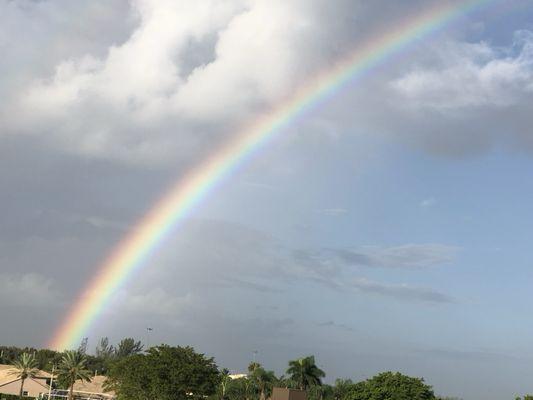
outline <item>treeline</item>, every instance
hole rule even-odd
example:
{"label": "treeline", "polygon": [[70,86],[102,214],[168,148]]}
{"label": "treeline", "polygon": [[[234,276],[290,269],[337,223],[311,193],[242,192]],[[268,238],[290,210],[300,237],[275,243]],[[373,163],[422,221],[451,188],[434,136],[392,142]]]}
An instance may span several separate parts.
{"label": "treeline", "polygon": [[[89,354],[87,347],[87,340],[84,339],[77,350],[77,352],[84,355],[85,361],[85,367],[93,373],[105,375],[108,369],[110,362],[139,353],[143,351],[143,346],[140,341],[137,341],[132,338],[123,338],[116,346],[109,343],[108,337],[101,339],[98,343],[93,354]],[[31,347],[27,347],[21,348],[13,346],[0,346],[0,364],[12,364],[21,357],[24,353],[32,355],[35,360],[35,367],[44,371],[51,372],[53,367],[59,365],[63,357],[64,353],[48,349],[38,349]]]}
{"label": "treeline", "polygon": [[[334,384],[325,384],[326,373],[318,367],[313,356],[305,357],[289,361],[284,375],[279,376],[255,362],[250,363],[246,376],[236,378],[230,375],[228,370],[219,368],[213,359],[197,352],[191,347],[161,345],[145,350],[140,342],[130,338],[123,339],[116,345],[111,345],[105,337],[97,345],[93,355],[87,353],[86,339],[76,351],[59,352],[43,349],[4,347],[0,346],[0,363],[18,365],[22,370],[22,361],[34,368],[51,371],[53,366],[60,387],[72,390],[74,380],[90,380],[95,373],[107,376],[106,389],[115,391],[119,400],[183,400],[187,399],[232,400],[267,400],[275,386],[307,390],[309,400],[460,400],[436,396],[432,388],[421,378],[407,376],[397,372],[384,372],[364,381],[356,382],[349,379],[337,379]],[[514,400],[533,400],[532,396],[527,395]]]}

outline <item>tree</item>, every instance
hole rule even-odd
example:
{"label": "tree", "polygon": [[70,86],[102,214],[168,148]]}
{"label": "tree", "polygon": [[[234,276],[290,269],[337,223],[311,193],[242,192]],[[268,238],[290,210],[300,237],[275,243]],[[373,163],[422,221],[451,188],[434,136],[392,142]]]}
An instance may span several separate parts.
{"label": "tree", "polygon": [[37,363],[36,358],[32,355],[27,353],[23,353],[18,360],[14,361],[13,366],[13,370],[9,373],[21,379],[21,383],[19,395],[20,399],[24,398],[23,397],[24,387],[25,380],[29,378],[34,378],[38,374]]}
{"label": "tree", "polygon": [[308,390],[308,396],[309,400],[332,400],[334,399],[333,394],[333,387],[329,385],[325,384],[321,384],[323,385],[319,385],[311,386]]}
{"label": "tree", "polygon": [[322,384],[321,379],[325,377],[325,372],[316,366],[314,356],[309,356],[295,360],[289,361],[289,368],[287,369],[287,373],[294,382],[296,382],[298,389],[305,390],[312,386]]}
{"label": "tree", "polygon": [[254,383],[259,393],[259,400],[266,400],[267,396],[269,396],[272,390],[272,388],[277,381],[277,379],[273,371],[268,371],[263,368],[258,364],[257,364],[251,373],[250,378]]}
{"label": "tree", "polygon": [[196,352],[190,347],[172,347],[165,345],[150,348],[145,354],[137,354],[127,357],[118,359],[112,362],[108,374],[108,379],[106,387],[116,392],[118,400],[143,400],[147,399],[168,400],[201,399],[216,393],[216,389],[220,381],[220,375],[214,360]]}
{"label": "tree", "polygon": [[58,368],[57,372],[59,380],[65,383],[69,390],[68,400],[73,400],[73,391],[74,385],[77,380],[87,381],[91,382],[91,372],[86,367],[86,356],[78,351],[66,351],[63,356]]}
{"label": "tree", "polygon": [[227,394],[227,398],[231,400],[250,400],[256,396],[257,389],[253,381],[248,378],[244,377],[236,379],[230,381],[226,392]]}
{"label": "tree", "polygon": [[336,379],[335,384],[332,389],[333,393],[332,393],[335,400],[340,400],[344,399],[351,388],[354,384],[352,380],[350,379]]}
{"label": "tree", "polygon": [[115,355],[120,358],[129,356],[137,354],[142,352],[143,346],[140,341],[136,341],[132,338],[126,338],[121,340],[118,346],[115,351]]}
{"label": "tree", "polygon": [[226,399],[226,395],[228,387],[231,381],[231,379],[229,375],[229,370],[225,368],[220,371],[220,382],[218,388],[217,397],[219,400],[223,400]]}
{"label": "tree", "polygon": [[96,357],[101,358],[105,360],[109,359],[114,355],[115,351],[114,347],[113,346],[109,344],[109,339],[106,337],[102,338],[101,338],[96,347],[95,352]]}
{"label": "tree", "polygon": [[423,379],[406,376],[400,373],[384,372],[370,379],[353,385],[346,396],[344,400],[387,400],[391,399],[398,400],[436,400],[432,388],[424,383]]}
{"label": "tree", "polygon": [[248,371],[251,375],[255,370],[256,369],[261,367],[261,364],[254,361],[252,363],[251,361],[249,365],[248,366]]}
{"label": "tree", "polygon": [[88,337],[86,337],[81,340],[83,341],[81,341],[77,351],[82,354],[87,354],[88,341]]}

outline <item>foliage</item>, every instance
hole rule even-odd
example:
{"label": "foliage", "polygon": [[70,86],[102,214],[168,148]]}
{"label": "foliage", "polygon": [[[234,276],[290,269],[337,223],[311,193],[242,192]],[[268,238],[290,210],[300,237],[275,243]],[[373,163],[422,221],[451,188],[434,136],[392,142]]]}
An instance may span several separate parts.
{"label": "foliage", "polygon": [[426,385],[422,379],[405,376],[400,373],[385,372],[367,380],[353,385],[344,399],[347,400],[437,400],[430,386]]}
{"label": "foliage", "polygon": [[316,366],[314,356],[309,356],[295,360],[289,361],[289,368],[287,369],[287,373],[292,381],[296,382],[298,388],[304,390],[312,386],[323,384],[320,379],[325,377],[325,372]]}
{"label": "foliage", "polygon": [[345,398],[351,389],[354,384],[354,382],[350,379],[336,379],[335,384],[332,388],[332,397],[336,400],[341,400]]}
{"label": "foliage", "polygon": [[15,376],[19,379],[21,379],[21,384],[20,388],[19,397],[21,400],[23,397],[23,391],[25,380],[29,378],[34,378],[38,374],[37,363],[34,356],[28,353],[23,353],[18,359],[13,362],[13,370],[10,374]]}
{"label": "foliage", "polygon": [[257,388],[252,380],[247,378],[238,378],[240,379],[235,379],[230,382],[229,383],[226,393],[227,399],[232,400],[250,400],[257,399]]}
{"label": "foliage", "polygon": [[87,353],[88,341],[88,337],[84,337],[86,338],[83,338],[77,350],[78,352],[82,354],[86,354]]}
{"label": "foliage", "polygon": [[278,381],[273,371],[268,371],[263,368],[260,364],[254,363],[256,364],[252,370],[250,377],[250,379],[255,387],[257,392],[259,393],[259,399],[264,400],[269,397],[272,391],[273,386]]}
{"label": "foliage", "polygon": [[91,372],[86,367],[86,361],[87,359],[85,355],[77,351],[66,351],[60,363],[59,362],[57,373],[59,381],[69,388],[69,400],[73,400],[73,386],[77,380],[91,381]]}
{"label": "foliage", "polygon": [[36,368],[50,372],[53,364],[57,364],[61,358],[61,353],[47,349],[37,349],[29,347],[21,348],[10,346],[11,347],[0,346],[0,364],[12,364],[24,353],[32,354],[35,358],[36,362]]}
{"label": "foliage", "polygon": [[307,391],[309,400],[332,400],[334,399],[333,394],[333,387],[329,385],[325,384],[321,384],[323,385],[315,385],[308,388]]}
{"label": "foliage", "polygon": [[164,345],[151,348],[144,354],[137,354],[116,360],[112,363],[109,371],[107,388],[116,391],[119,400],[139,400],[152,399],[163,400],[202,399],[206,396],[214,394],[220,379],[218,370],[212,358],[207,358],[202,354],[196,353],[192,347],[172,347]]}
{"label": "foliage", "polygon": [[533,400],[533,395],[525,395],[521,398],[522,397],[516,397],[516,399],[514,400]]}
{"label": "foliage", "polygon": [[102,359],[107,360],[113,357],[115,350],[113,345],[110,345],[109,340],[107,337],[103,337],[105,338],[101,338],[96,347],[95,352],[95,356]]}
{"label": "foliage", "polygon": [[143,349],[143,346],[140,341],[136,341],[132,338],[126,338],[121,340],[117,347],[115,351],[115,356],[121,358],[141,353]]}

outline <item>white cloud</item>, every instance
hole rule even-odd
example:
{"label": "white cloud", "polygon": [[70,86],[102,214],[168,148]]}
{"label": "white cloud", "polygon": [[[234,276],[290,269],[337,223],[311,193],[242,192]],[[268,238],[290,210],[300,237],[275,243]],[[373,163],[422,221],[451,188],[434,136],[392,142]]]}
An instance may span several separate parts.
{"label": "white cloud", "polygon": [[424,208],[428,208],[434,206],[437,202],[437,200],[435,198],[431,197],[425,199],[420,202],[420,207]]}
{"label": "white cloud", "polygon": [[[289,93],[314,67],[309,55],[316,42],[310,39],[317,26],[314,8],[304,2],[228,0],[224,1],[205,0],[188,3],[170,1],[138,0],[132,3],[135,12],[139,17],[139,25],[124,44],[110,46],[104,58],[91,54],[65,59],[58,64],[51,77],[31,81],[21,89],[19,95],[8,103],[0,119],[4,132],[20,132],[43,135],[56,144],[75,153],[128,160],[156,162],[193,152],[213,141],[212,136],[219,137],[238,127],[250,115],[267,107]],[[198,52],[204,53],[196,65],[191,61]]]}
{"label": "white cloud", "polygon": [[528,31],[517,31],[513,45],[509,48],[499,49],[491,46],[487,43],[465,43],[451,42],[438,50],[439,65],[416,68],[393,82],[393,87],[408,101],[403,103],[409,107],[433,109],[444,112],[465,110],[474,107],[509,107],[521,101],[524,96],[531,96],[533,92],[533,33]]}

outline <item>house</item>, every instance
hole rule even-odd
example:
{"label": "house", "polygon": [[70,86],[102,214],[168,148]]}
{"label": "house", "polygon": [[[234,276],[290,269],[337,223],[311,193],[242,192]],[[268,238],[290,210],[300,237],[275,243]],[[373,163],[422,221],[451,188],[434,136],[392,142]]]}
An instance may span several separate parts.
{"label": "house", "polygon": [[[12,373],[15,371],[12,365],[6,365],[0,364],[0,399],[2,394],[20,395],[21,379]],[[26,379],[24,383],[23,394],[30,397],[37,397],[44,393],[48,393],[51,376],[51,374],[39,370],[36,377]]]}
{"label": "house", "polygon": [[[90,382],[80,380],[76,381],[73,388],[73,392],[75,400],[115,400],[115,393],[111,391],[106,391],[104,388],[106,377],[97,375],[97,376],[92,377]],[[64,400],[68,398],[69,390],[63,389],[53,389],[50,400]]]}
{"label": "house", "polygon": [[285,388],[274,387],[272,393],[271,400],[307,400],[307,395],[306,391],[302,390]]}
{"label": "house", "polygon": [[115,393],[111,391],[106,391],[104,388],[105,382],[107,378],[101,375],[97,375],[92,377],[90,382],[79,380],[74,384],[74,393],[81,398],[85,398],[85,397],[96,400],[110,400],[115,398]]}

